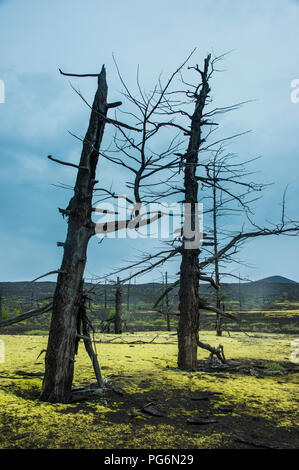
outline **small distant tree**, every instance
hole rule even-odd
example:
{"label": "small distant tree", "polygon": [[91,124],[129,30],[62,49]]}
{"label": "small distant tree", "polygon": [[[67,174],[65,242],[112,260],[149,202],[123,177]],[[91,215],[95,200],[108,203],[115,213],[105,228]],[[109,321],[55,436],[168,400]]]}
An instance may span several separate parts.
{"label": "small distant tree", "polygon": [[115,295],[115,313],[114,322],[115,330],[115,334],[121,334],[122,332],[122,286],[119,277],[117,279]]}
{"label": "small distant tree", "polygon": [[2,307],[3,309],[2,300],[2,295],[0,291],[0,322],[3,318],[3,314]]}

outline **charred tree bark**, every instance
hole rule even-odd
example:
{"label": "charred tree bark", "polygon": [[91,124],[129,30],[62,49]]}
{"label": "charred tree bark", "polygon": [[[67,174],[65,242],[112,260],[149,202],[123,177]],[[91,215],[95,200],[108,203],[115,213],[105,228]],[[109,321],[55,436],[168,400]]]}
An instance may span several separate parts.
{"label": "charred tree bark", "polygon": [[80,286],[82,282],[85,267],[88,242],[94,233],[94,224],[91,219],[92,211],[92,197],[100,146],[103,135],[107,110],[107,89],[105,69],[103,65],[102,71],[98,76],[98,86],[92,108],[89,125],[84,141],[73,196],[67,208],[63,213],[68,216],[68,228],[66,240],[63,245],[64,253],[53,301],[53,310],[48,342],[46,357],[45,373],[41,395],[41,399],[45,401],[66,403],[70,401],[73,376],[78,314],[81,303],[81,295]]}
{"label": "charred tree bark", "polygon": [[122,316],[121,318],[122,312],[122,287],[119,278],[117,278],[116,292],[115,295],[115,315],[114,320],[115,330],[115,334],[121,334],[122,332]]}
{"label": "charred tree bark", "polygon": [[195,370],[197,367],[197,341],[199,326],[199,309],[198,286],[198,258],[199,250],[183,250],[180,270],[179,309],[180,314],[179,318],[178,333],[178,367],[187,370]]}
{"label": "charred tree bark", "polygon": [[[189,243],[186,239],[185,232],[186,213],[185,211],[184,222],[184,229],[183,244],[181,250],[182,257],[180,269],[179,310],[180,315],[178,329],[178,367],[187,370],[193,370],[197,368],[197,342],[199,326],[199,310],[200,304],[198,291],[199,277],[199,250],[196,246],[196,241]],[[204,71],[197,70],[201,75],[202,82],[199,94],[194,95],[196,99],[195,108],[191,122],[191,128],[189,142],[187,151],[184,157],[185,162],[184,177],[185,206],[186,210],[190,211],[189,218],[191,222],[191,228],[196,234],[196,226],[198,219],[197,205],[198,201],[198,184],[196,176],[196,172],[198,161],[198,154],[204,139],[202,139],[203,113],[210,90],[208,81],[209,71],[209,66],[211,57],[209,54],[204,62]]]}

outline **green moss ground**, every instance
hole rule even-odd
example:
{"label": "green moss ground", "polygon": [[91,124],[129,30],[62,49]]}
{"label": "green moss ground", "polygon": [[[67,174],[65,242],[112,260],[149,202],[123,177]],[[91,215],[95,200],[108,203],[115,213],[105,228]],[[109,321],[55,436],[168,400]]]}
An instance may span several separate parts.
{"label": "green moss ground", "polygon": [[[4,335],[0,336],[5,345],[5,362],[0,364],[0,448],[134,448],[166,448],[170,449],[205,448],[238,448],[243,446],[234,439],[239,438],[267,442],[283,447],[298,447],[298,366],[290,360],[294,335],[282,334],[250,333],[250,337],[238,332],[232,333],[231,337],[223,336],[220,340],[230,364],[238,367],[229,371],[206,366],[208,355],[206,351],[199,350],[199,372],[184,372],[176,369],[177,344],[175,335],[166,332],[127,333],[108,343],[115,335],[97,335],[97,349],[104,377],[115,374],[110,380],[125,392],[124,396],[108,390],[94,401],[66,404],[51,404],[40,402],[39,396],[44,368],[44,355],[36,359],[42,349],[46,348],[47,340],[45,336]],[[82,385],[94,382],[92,367],[84,348],[80,346],[75,365],[74,385]],[[205,416],[218,422],[202,426],[187,424],[187,418]],[[148,415],[139,410],[150,402],[163,413],[162,417]],[[214,332],[203,332],[201,340],[217,347],[219,341]],[[191,400],[204,391],[216,392],[209,400]],[[150,341],[158,334],[154,342],[146,344],[127,344],[139,340]],[[26,376],[27,372],[41,375]]]}

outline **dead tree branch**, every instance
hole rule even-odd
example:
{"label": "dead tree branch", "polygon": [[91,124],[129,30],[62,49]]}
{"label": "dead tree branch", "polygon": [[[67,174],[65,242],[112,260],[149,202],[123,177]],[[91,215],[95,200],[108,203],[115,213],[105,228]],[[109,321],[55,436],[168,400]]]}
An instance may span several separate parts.
{"label": "dead tree branch", "polygon": [[0,327],[4,327],[29,319],[29,318],[38,316],[48,312],[52,310],[53,306],[53,304],[51,303],[37,309],[32,309],[19,315],[18,316],[7,319],[0,322]]}

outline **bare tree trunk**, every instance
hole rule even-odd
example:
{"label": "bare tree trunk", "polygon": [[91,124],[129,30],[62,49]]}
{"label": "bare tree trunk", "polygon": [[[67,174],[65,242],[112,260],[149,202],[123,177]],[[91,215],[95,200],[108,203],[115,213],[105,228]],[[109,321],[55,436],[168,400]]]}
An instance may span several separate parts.
{"label": "bare tree trunk", "polygon": [[[213,232],[214,240],[215,272],[216,297],[216,305],[217,309],[221,309],[220,288],[219,265],[218,251],[217,222],[217,202],[216,179],[216,173],[215,162],[213,169],[213,177],[214,181],[213,190]],[[222,336],[222,316],[218,313],[216,313],[216,336]]]}
{"label": "bare tree trunk", "polygon": [[104,293],[104,309],[106,315],[107,313],[107,281],[105,278]]}
{"label": "bare tree trunk", "polygon": [[[186,237],[184,236],[184,241],[181,250],[182,258],[180,270],[179,309],[180,315],[178,329],[178,366],[182,369],[193,370],[197,368],[197,345],[199,325],[199,311],[200,305],[198,292],[199,274],[199,248],[187,248]],[[199,150],[203,141],[202,136],[202,126],[203,112],[210,90],[208,82],[208,71],[211,57],[209,54],[204,62],[204,71],[197,70],[201,75],[202,81],[200,92],[196,97],[195,110],[192,117],[189,142],[187,151],[184,156],[185,162],[184,178],[185,202],[186,206],[189,205],[189,209],[191,222],[191,228],[196,232],[197,228],[196,226],[198,219],[197,205],[198,201],[198,185],[196,174]],[[186,212],[184,218],[184,225],[186,221]]]}
{"label": "bare tree trunk", "polygon": [[171,331],[170,320],[169,303],[169,298],[167,288],[168,290],[168,275],[166,271],[165,276],[165,288],[167,293],[166,294],[166,312],[167,330],[170,331]]}
{"label": "bare tree trunk", "polygon": [[62,214],[68,216],[68,228],[66,240],[63,245],[64,251],[62,263],[53,300],[53,311],[49,335],[46,357],[46,364],[41,399],[45,401],[67,403],[70,399],[73,376],[78,314],[81,303],[81,293],[80,286],[82,282],[85,267],[88,242],[94,233],[94,225],[91,219],[93,190],[100,146],[105,126],[105,118],[107,110],[107,89],[105,67],[98,76],[98,88],[95,96],[90,118],[89,126],[85,137],[73,196],[66,210],[60,210]]}
{"label": "bare tree trunk", "polygon": [[240,312],[243,308],[243,297],[241,293],[240,275],[240,272],[239,274],[238,290],[239,302],[239,306]]}
{"label": "bare tree trunk", "polygon": [[[222,336],[222,317],[217,311],[216,316],[216,335],[218,336]],[[219,298],[219,291],[217,291],[216,294],[216,305],[217,309],[220,309],[221,307],[221,302]]]}
{"label": "bare tree trunk", "polygon": [[115,297],[115,316],[114,320],[115,328],[115,334],[121,334],[122,332],[122,320],[121,316],[122,304],[121,306],[122,298],[122,287],[118,276],[117,281]]}
{"label": "bare tree trunk", "polygon": [[129,315],[130,309],[130,292],[131,282],[131,278],[128,283],[127,292],[127,311]]}
{"label": "bare tree trunk", "polygon": [[180,271],[180,283],[179,296],[180,300],[179,309],[180,313],[178,329],[178,367],[182,369],[193,370],[197,369],[197,345],[199,325],[199,309],[198,286],[198,256],[199,250],[183,250]]}

